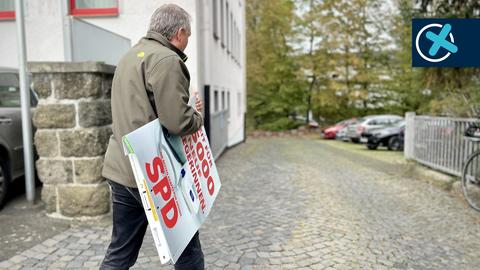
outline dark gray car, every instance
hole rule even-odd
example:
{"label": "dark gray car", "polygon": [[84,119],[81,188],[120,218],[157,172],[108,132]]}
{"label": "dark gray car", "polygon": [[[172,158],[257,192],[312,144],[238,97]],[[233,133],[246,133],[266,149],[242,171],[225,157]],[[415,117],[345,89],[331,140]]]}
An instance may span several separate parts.
{"label": "dark gray car", "polygon": [[[14,69],[4,68],[0,68],[0,208],[4,204],[6,196],[8,192],[8,188],[11,182],[24,174],[22,131],[21,114],[20,100],[19,81],[18,71]],[[31,102],[32,108],[36,106],[38,100],[33,90],[31,90]]]}

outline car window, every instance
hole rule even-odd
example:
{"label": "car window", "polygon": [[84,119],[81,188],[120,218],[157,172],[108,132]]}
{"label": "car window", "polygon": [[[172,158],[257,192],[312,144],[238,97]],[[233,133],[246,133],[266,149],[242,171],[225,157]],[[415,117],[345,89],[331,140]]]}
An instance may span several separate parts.
{"label": "car window", "polygon": [[379,121],[381,125],[390,125],[391,123],[390,119],[389,119],[383,118],[385,119],[382,119]]}
{"label": "car window", "polygon": [[[21,107],[20,90],[18,76],[18,74],[14,73],[0,73],[0,107]],[[30,89],[30,100],[31,106],[35,107],[38,102],[38,98],[36,92]],[[30,82],[32,77],[29,76]]]}
{"label": "car window", "polygon": [[402,120],[398,118],[390,118],[389,120],[388,118],[389,125],[395,125],[400,121]]}
{"label": "car window", "polygon": [[396,120],[394,124],[395,127],[400,127],[400,128],[405,126],[405,121],[400,119],[401,120]]}
{"label": "car window", "polygon": [[20,107],[20,92],[19,83],[18,79],[17,74],[13,73],[0,73],[0,107]]}

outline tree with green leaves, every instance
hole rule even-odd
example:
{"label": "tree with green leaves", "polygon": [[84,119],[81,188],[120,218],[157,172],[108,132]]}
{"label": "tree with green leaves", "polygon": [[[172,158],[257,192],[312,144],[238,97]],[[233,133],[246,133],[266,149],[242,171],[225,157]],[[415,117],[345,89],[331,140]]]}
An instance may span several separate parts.
{"label": "tree with green leaves", "polygon": [[304,95],[302,85],[297,77],[299,69],[294,57],[292,49],[288,42],[294,34],[295,8],[294,3],[289,0],[266,1],[260,0],[248,0],[246,4],[247,16],[247,80],[248,112],[249,124],[255,128],[274,130],[293,127],[294,123],[288,117],[304,106]]}

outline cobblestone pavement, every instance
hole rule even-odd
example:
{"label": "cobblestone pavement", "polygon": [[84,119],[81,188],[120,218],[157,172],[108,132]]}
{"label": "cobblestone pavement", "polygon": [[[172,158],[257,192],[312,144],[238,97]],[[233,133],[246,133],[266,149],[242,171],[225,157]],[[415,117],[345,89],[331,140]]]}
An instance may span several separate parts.
{"label": "cobblestone pavement", "polygon": [[[207,269],[436,269],[480,269],[480,214],[468,208],[463,202],[424,182],[411,180],[396,173],[390,173],[383,169],[387,164],[340,150],[315,140],[274,138],[276,139],[253,139],[227,152],[218,162],[222,183],[222,189],[211,215],[201,231],[200,235],[205,255]],[[73,227],[51,238],[0,263],[0,269],[61,269],[68,268],[97,269],[110,238],[111,226],[106,222],[88,226],[84,225]],[[148,230],[135,269],[174,269],[171,265],[160,267]]]}

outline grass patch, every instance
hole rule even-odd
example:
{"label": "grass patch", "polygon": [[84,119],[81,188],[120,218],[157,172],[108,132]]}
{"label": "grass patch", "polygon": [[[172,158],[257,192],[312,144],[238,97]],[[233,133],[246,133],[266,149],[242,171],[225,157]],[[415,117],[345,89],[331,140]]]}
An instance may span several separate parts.
{"label": "grass patch", "polygon": [[404,157],[403,151],[390,151],[385,147],[380,147],[376,150],[371,150],[367,149],[366,145],[362,144],[357,144],[353,143],[334,140],[327,140],[316,137],[320,143],[344,150],[352,152],[382,161],[394,164],[406,164],[407,162]]}

